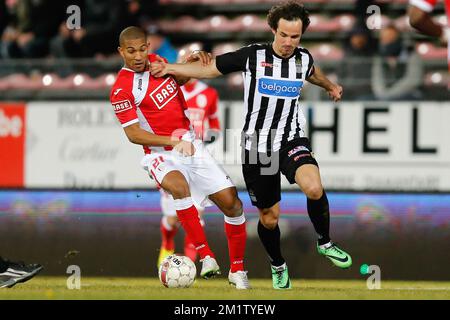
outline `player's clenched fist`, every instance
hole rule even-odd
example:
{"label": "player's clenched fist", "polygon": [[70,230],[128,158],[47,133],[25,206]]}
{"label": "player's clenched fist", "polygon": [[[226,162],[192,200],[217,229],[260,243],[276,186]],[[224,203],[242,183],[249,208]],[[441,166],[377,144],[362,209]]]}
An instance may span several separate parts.
{"label": "player's clenched fist", "polygon": [[190,142],[182,140],[179,143],[174,146],[174,150],[178,152],[184,156],[190,156],[194,155],[195,151],[195,149],[194,145]]}
{"label": "player's clenched fist", "polygon": [[150,67],[151,74],[155,77],[161,77],[165,76],[168,72],[167,71],[167,64],[163,61],[158,60],[156,61],[151,62]]}
{"label": "player's clenched fist", "polygon": [[333,87],[328,90],[328,93],[331,99],[336,102],[340,100],[341,100],[342,95],[343,91],[343,89],[342,87],[338,85],[334,85]]}

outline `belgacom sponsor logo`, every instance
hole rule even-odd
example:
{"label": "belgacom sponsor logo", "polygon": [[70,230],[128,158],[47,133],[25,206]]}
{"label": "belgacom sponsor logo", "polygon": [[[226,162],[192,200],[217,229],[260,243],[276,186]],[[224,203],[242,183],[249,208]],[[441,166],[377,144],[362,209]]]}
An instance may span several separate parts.
{"label": "belgacom sponsor logo", "polygon": [[0,137],[6,137],[10,136],[15,137],[20,137],[22,134],[23,123],[21,118],[17,115],[12,115],[14,116],[9,117],[5,114],[3,110],[0,109]]}

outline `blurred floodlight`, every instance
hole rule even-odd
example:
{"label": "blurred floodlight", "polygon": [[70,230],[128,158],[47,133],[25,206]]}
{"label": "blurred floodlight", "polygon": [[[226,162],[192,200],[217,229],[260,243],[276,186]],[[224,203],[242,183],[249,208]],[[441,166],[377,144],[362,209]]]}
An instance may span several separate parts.
{"label": "blurred floodlight", "polygon": [[254,18],[252,16],[248,15],[246,15],[243,19],[242,21],[244,26],[248,27],[249,26],[254,22]]}
{"label": "blurred floodlight", "polygon": [[216,27],[218,27],[222,22],[222,18],[218,16],[213,16],[215,17],[211,18],[211,26]]}
{"label": "blurred floodlight", "polygon": [[341,16],[343,17],[340,17],[339,21],[341,25],[341,26],[346,27],[350,26],[352,23],[352,19],[350,17],[346,16]]}
{"label": "blurred floodlight", "polygon": [[418,48],[418,52],[423,55],[427,53],[428,53],[429,49],[428,45],[424,43],[423,43],[419,45]]}
{"label": "blurred floodlight", "polygon": [[181,49],[181,51],[180,49],[178,55],[180,56],[184,56],[186,54],[186,50],[185,49]]}
{"label": "blurred floodlight", "polygon": [[193,51],[200,50],[202,49],[200,44],[198,43],[193,43],[189,46],[189,50],[192,52]]}
{"label": "blurred floodlight", "polygon": [[48,74],[47,74],[42,78],[42,82],[44,86],[50,86],[52,84],[53,80],[52,76]]}
{"label": "blurred floodlight", "polygon": [[75,76],[73,80],[75,86],[81,86],[79,85],[83,84],[84,80],[85,80],[83,76],[79,74]]}
{"label": "blurred floodlight", "polygon": [[442,74],[438,72],[436,72],[431,75],[431,79],[432,83],[437,84],[442,82],[443,78]]}
{"label": "blurred floodlight", "polygon": [[331,50],[331,49],[330,45],[326,44],[324,44],[320,46],[319,50],[320,54],[325,55],[325,56],[329,54],[330,54]]}
{"label": "blurred floodlight", "polygon": [[105,79],[105,81],[108,86],[112,86],[114,84],[115,80],[115,76],[112,74],[108,74]]}

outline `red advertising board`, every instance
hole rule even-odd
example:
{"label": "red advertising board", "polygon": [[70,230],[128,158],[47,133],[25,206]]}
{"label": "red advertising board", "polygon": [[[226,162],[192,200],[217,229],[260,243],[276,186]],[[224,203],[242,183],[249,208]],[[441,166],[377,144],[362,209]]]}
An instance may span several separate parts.
{"label": "red advertising board", "polygon": [[25,127],[25,103],[0,103],[0,187],[24,187],[24,161],[26,132]]}

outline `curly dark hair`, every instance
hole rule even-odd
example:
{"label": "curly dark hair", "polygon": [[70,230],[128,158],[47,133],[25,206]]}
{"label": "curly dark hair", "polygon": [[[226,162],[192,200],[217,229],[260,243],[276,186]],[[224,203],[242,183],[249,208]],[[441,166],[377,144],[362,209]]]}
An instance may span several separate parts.
{"label": "curly dark hair", "polygon": [[277,30],[279,20],[282,18],[288,21],[294,21],[300,19],[302,22],[302,33],[304,33],[309,25],[310,24],[309,13],[299,1],[291,0],[272,7],[269,12],[267,16],[267,20],[268,24],[273,30]]}

